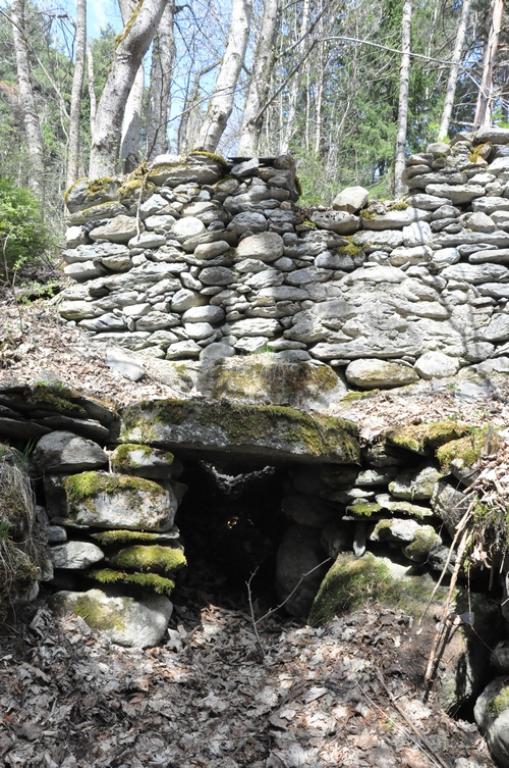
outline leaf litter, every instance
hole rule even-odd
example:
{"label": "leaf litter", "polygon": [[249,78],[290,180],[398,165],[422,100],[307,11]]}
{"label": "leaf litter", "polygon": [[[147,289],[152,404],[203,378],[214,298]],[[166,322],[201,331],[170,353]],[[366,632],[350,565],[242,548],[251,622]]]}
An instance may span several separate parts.
{"label": "leaf litter", "polygon": [[422,704],[422,680],[427,648],[424,637],[419,640],[408,615],[377,605],[337,618],[321,629],[299,626],[274,616],[258,627],[265,653],[262,658],[248,614],[209,603],[204,607],[176,606],[167,643],[145,651],[120,648],[93,634],[82,619],[71,617],[57,619],[41,604],[29,624],[19,623],[0,639],[0,764],[8,768],[235,768],[395,768],[487,768],[494,765],[474,724],[450,718],[434,699]]}

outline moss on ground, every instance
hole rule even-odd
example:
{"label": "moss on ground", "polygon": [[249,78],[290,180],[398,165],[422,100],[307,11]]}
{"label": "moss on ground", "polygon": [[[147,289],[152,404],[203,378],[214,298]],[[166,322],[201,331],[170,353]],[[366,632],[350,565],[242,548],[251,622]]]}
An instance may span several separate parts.
{"label": "moss on ground", "polygon": [[167,546],[155,544],[151,545],[144,545],[140,544],[122,549],[110,557],[110,562],[115,566],[123,569],[141,571],[161,571],[167,573],[172,573],[181,568],[187,565],[187,560],[182,550],[176,547]]}
{"label": "moss on ground", "polygon": [[471,467],[481,458],[483,454],[489,454],[498,451],[502,445],[502,440],[491,424],[480,428],[473,428],[470,434],[458,439],[452,440],[439,447],[436,452],[436,457],[440,465],[441,470],[445,472],[449,472],[453,461],[459,459],[464,467]]}
{"label": "moss on ground", "polygon": [[401,427],[387,433],[387,442],[396,447],[420,454],[425,454],[433,451],[446,443],[463,437],[472,432],[473,426],[452,420],[445,420]]}
{"label": "moss on ground", "polygon": [[91,470],[65,477],[63,483],[67,498],[71,504],[75,504],[102,493],[112,494],[127,491],[141,492],[146,494],[159,495],[162,491],[161,486],[150,480],[133,476],[109,474],[110,473]]}
{"label": "moss on ground", "polygon": [[158,594],[163,594],[170,595],[176,585],[173,580],[154,573],[131,573],[110,569],[105,568],[88,571],[86,576],[103,585],[119,585],[128,586],[139,588],[144,590],[148,589]]}

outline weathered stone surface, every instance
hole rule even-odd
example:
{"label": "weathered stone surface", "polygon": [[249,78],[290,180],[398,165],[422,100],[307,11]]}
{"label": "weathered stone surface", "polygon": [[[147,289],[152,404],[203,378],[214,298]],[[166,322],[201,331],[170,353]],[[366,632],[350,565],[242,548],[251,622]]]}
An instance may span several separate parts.
{"label": "weathered stone surface", "polygon": [[128,647],[143,648],[157,645],[162,639],[166,631],[173,609],[172,603],[166,597],[160,596],[147,597],[141,600],[125,596],[109,596],[99,589],[92,589],[85,592],[62,591],[55,594],[52,599],[53,609],[60,614],[73,613],[84,619],[91,629],[110,638],[112,642]]}
{"label": "weathered stone surface", "polygon": [[360,186],[346,187],[338,193],[334,199],[332,204],[334,209],[340,211],[345,211],[349,213],[356,213],[365,206],[368,200],[369,194],[368,190]]}
{"label": "weathered stone surface", "polygon": [[[320,541],[320,532],[312,529],[297,525],[293,525],[287,530],[279,547],[276,558],[276,587],[280,601],[286,601],[285,608],[291,615],[302,618],[306,617],[311,607],[313,600],[327,567],[317,568],[324,559]],[[313,569],[317,569],[302,583],[300,588],[291,594],[304,574]]]}
{"label": "weathered stone surface", "polygon": [[362,223],[364,229],[372,230],[399,229],[416,222],[429,220],[429,213],[424,210],[408,206],[400,209],[399,208],[389,209],[382,213],[378,213],[369,209],[361,214]]}
{"label": "weathered stone surface", "polygon": [[401,363],[394,362],[376,359],[363,359],[351,362],[347,367],[345,373],[348,383],[361,388],[390,388],[414,383],[419,379],[412,367]]}
{"label": "weathered stone surface", "polygon": [[266,458],[345,463],[357,462],[359,450],[355,427],[347,421],[333,417],[311,416],[287,407],[244,405],[221,402],[205,402],[197,400],[181,401],[168,400],[130,406],[125,409],[122,416],[121,441],[152,444],[157,446],[223,453],[233,451]]}
{"label": "weathered stone surface", "polygon": [[147,445],[127,444],[116,447],[110,456],[112,470],[115,472],[125,473],[151,479],[167,479],[173,475],[174,463],[174,455],[168,451],[164,451]]}
{"label": "weathered stone surface", "polygon": [[329,230],[341,234],[351,234],[357,231],[361,225],[360,219],[353,214],[342,210],[329,210],[327,211],[316,211],[311,214],[311,221],[321,229]]}
{"label": "weathered stone surface", "polygon": [[436,484],[441,477],[441,473],[433,466],[426,466],[418,470],[409,470],[398,474],[397,478],[391,481],[388,487],[391,494],[398,498],[410,501],[418,501],[431,499]]}
{"label": "weathered stone surface", "polygon": [[427,193],[435,196],[448,198],[454,204],[462,204],[470,202],[476,198],[481,197],[484,193],[484,187],[474,184],[455,185],[444,183],[439,183],[435,184],[428,184],[425,188]]}
{"label": "weathered stone surface", "polygon": [[477,700],[474,709],[475,720],[489,745],[492,754],[501,768],[508,768],[509,764],[509,677],[505,675],[496,678],[489,683]]}
{"label": "weathered stone surface", "polygon": [[264,262],[272,262],[279,258],[283,255],[283,240],[279,234],[272,232],[261,232],[244,238],[237,247],[236,255],[238,259],[254,258]]}
{"label": "weathered stone surface", "polygon": [[453,358],[438,351],[429,351],[419,357],[415,364],[415,369],[420,376],[425,379],[442,378],[454,375],[459,370],[459,362],[457,358]]}
{"label": "weathered stone surface", "polygon": [[93,543],[73,540],[50,548],[50,555],[55,568],[70,569],[84,569],[104,559],[104,555],[101,549]]}
{"label": "weathered stone surface", "polygon": [[173,524],[177,506],[175,494],[150,480],[134,476],[97,471],[90,471],[67,476],[57,483],[51,478],[46,478],[46,488],[48,500],[48,512],[51,518],[77,525],[104,528],[117,527],[136,530],[168,530]]}
{"label": "weathered stone surface", "polygon": [[104,224],[91,230],[89,234],[92,240],[99,241],[109,241],[115,243],[126,243],[132,238],[136,236],[138,230],[136,219],[133,217],[123,215],[119,215]]}
{"label": "weathered stone surface", "polygon": [[99,469],[107,465],[108,459],[107,455],[97,443],[69,432],[54,431],[44,436],[38,441],[34,453],[34,461],[42,472],[53,473],[79,472],[86,470]]}

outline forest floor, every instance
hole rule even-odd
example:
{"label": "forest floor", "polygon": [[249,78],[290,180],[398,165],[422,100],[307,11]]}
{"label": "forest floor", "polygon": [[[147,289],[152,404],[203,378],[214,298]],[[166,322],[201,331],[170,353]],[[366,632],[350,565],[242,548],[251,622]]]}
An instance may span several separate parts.
{"label": "forest floor", "polygon": [[494,765],[474,724],[450,718],[432,697],[425,705],[422,700],[422,677],[431,638],[401,613],[376,605],[336,619],[323,628],[300,627],[274,616],[259,626],[261,652],[248,614],[208,602],[194,608],[175,607],[169,643],[146,651],[122,649],[94,636],[81,619],[67,617],[57,621],[43,606],[38,609],[29,626],[18,626],[0,641],[0,765],[11,768],[271,768],[486,768]]}
{"label": "forest floor", "polygon": [[[171,388],[146,376],[137,383],[127,380],[109,368],[106,362],[107,345],[96,341],[78,329],[61,320],[53,302],[40,300],[27,305],[15,305],[8,301],[0,302],[0,384],[11,382],[59,381],[84,393],[110,401],[118,406],[145,399],[176,396]],[[369,397],[339,402],[333,413],[353,420],[359,427],[363,437],[370,439],[383,430],[399,424],[448,419],[460,419],[477,425],[493,420],[505,425],[509,423],[509,374],[501,389],[499,381],[497,395],[471,399],[456,396],[453,388],[437,391],[407,387],[370,393]],[[153,365],[157,360],[149,358]]]}

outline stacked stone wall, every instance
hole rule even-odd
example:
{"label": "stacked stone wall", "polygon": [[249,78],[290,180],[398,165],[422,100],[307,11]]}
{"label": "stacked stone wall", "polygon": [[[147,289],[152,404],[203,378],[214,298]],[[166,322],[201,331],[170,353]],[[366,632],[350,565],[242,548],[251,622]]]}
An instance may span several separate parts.
{"label": "stacked stone wall", "polygon": [[62,295],[61,315],[98,339],[170,360],[200,360],[265,351],[292,360],[319,360],[345,371],[351,386],[389,386],[454,374],[459,368],[499,356],[504,366],[509,338],[509,131],[494,129],[458,139],[451,145],[437,143],[408,159],[406,173],[409,194],[401,201],[369,201],[365,189],[350,188],[337,195],[332,208],[301,209],[296,203],[300,189],[290,157],[229,160],[204,152],[192,152],[186,159],[164,156],[128,178],[78,181],[66,194],[69,213],[65,272],[76,282]]}

